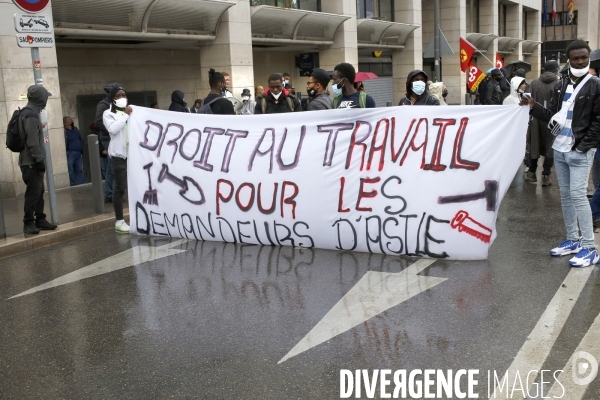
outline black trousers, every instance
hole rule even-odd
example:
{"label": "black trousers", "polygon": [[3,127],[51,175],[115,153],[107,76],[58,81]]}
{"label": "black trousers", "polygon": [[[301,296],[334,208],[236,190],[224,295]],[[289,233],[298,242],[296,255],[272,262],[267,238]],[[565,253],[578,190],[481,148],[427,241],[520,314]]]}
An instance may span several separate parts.
{"label": "black trousers", "polygon": [[26,189],[24,201],[24,215],[23,222],[27,223],[36,220],[41,220],[46,218],[44,211],[44,200],[43,196],[44,190],[44,174],[40,173],[34,166],[21,166],[22,178],[26,185]]}
{"label": "black trousers", "polygon": [[[551,169],[553,166],[553,158],[544,157],[543,168],[543,175],[550,175],[551,171]],[[540,159],[530,159],[529,170],[530,172],[535,173],[537,170],[538,164],[538,160]]]}
{"label": "black trousers", "polygon": [[123,220],[123,199],[125,191],[127,188],[127,161],[128,160],[116,157],[112,157],[111,160],[112,164],[113,182],[113,204],[116,220]]}

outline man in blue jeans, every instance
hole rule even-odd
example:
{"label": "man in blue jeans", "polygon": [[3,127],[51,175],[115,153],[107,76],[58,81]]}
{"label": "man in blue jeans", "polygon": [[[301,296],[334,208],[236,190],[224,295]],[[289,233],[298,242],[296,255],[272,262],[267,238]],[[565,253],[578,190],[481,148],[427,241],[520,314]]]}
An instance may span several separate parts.
{"label": "man in blue jeans", "polygon": [[591,48],[585,41],[575,40],[567,48],[566,53],[570,64],[568,75],[554,87],[550,108],[545,108],[531,98],[523,97],[522,105],[529,105],[531,109],[530,114],[541,121],[549,122],[549,128],[556,137],[553,145],[555,165],[561,196],[561,202],[567,235],[567,239],[549,252],[554,256],[576,254],[568,263],[575,267],[586,267],[598,263],[600,258],[594,242],[592,212],[586,195],[589,175],[596,149],[600,144],[600,78],[589,74]]}
{"label": "man in blue jeans", "polygon": [[83,163],[82,154],[83,156],[83,142],[80,131],[75,127],[72,118],[66,115],[63,119],[65,138],[65,142],[67,157],[68,170],[70,182],[70,186],[76,186],[85,183],[82,167]]}

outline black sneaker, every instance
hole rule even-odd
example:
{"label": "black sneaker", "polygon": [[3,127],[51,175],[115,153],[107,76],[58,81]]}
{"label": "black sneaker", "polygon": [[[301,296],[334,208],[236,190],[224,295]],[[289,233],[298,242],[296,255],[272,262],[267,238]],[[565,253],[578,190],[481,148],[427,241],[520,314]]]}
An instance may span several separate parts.
{"label": "black sneaker", "polygon": [[24,223],[24,227],[23,232],[26,234],[38,234],[40,231],[36,226],[34,222],[35,221],[32,221]]}
{"label": "black sneaker", "polygon": [[57,226],[49,222],[45,219],[41,219],[43,220],[36,220],[35,222],[35,226],[41,230],[54,230],[58,227]]}

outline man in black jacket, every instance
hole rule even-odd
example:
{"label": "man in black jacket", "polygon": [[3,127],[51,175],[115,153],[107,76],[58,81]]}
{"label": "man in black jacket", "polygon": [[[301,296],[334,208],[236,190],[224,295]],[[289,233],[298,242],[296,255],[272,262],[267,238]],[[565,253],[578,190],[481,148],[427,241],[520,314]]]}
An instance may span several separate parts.
{"label": "man in black jacket", "polygon": [[100,144],[106,153],[105,172],[105,186],[104,199],[105,203],[112,202],[113,188],[113,182],[112,165],[110,157],[108,157],[108,150],[110,143],[110,136],[103,122],[103,115],[104,111],[110,108],[112,104],[108,97],[112,88],[116,86],[120,86],[120,84],[116,82],[107,84],[104,88],[106,95],[106,97],[99,102],[96,109],[95,120],[95,126],[98,131]]}
{"label": "man in black jacket", "polygon": [[169,107],[169,111],[181,112],[188,113],[190,112],[188,108],[187,109],[187,104],[184,100],[184,93],[180,90],[175,90],[172,94],[171,98],[172,102]]}
{"label": "man in black jacket", "polygon": [[543,122],[550,122],[549,127],[556,136],[553,146],[556,172],[560,189],[561,201],[567,236],[566,240],[549,252],[554,256],[577,254],[568,263],[575,267],[586,267],[598,263],[600,259],[594,241],[592,214],[586,194],[589,174],[596,149],[600,144],[600,78],[589,75],[590,57],[591,49],[585,41],[575,40],[567,48],[566,53],[570,64],[568,75],[555,85],[551,102],[547,109],[531,98],[524,98],[521,104],[530,106],[532,116]]}
{"label": "man in black jacket", "polygon": [[413,70],[408,75],[406,83],[406,93],[405,97],[401,99],[399,104],[400,106],[407,105],[440,105],[439,101],[428,93],[428,86],[427,82],[429,81],[427,74],[421,70]]}
{"label": "man in black jacket", "polygon": [[301,103],[297,98],[290,93],[287,89],[283,88],[283,83],[282,76],[278,74],[271,74],[268,80],[269,85],[257,102],[254,114],[272,114],[302,111]]}
{"label": "man in black jacket", "polygon": [[315,69],[308,78],[307,86],[306,87],[309,98],[309,102],[307,107],[307,111],[324,110],[333,109],[333,102],[327,90],[328,84],[331,79],[328,73],[322,69]]}
{"label": "man in black jacket", "polygon": [[491,72],[491,77],[492,77],[488,83],[486,90],[486,105],[502,105],[504,97],[500,85],[500,81],[504,78],[502,74],[499,69],[493,69]]}
{"label": "man in black jacket", "polygon": [[46,106],[49,94],[42,85],[33,85],[28,88],[27,96],[28,102],[20,115],[20,128],[25,142],[25,146],[19,155],[19,164],[22,174],[22,178],[27,187],[26,188],[24,203],[24,234],[38,234],[40,230],[55,230],[56,226],[47,221],[44,212],[44,201],[43,197],[44,189],[45,160],[46,156],[43,131],[39,115]]}

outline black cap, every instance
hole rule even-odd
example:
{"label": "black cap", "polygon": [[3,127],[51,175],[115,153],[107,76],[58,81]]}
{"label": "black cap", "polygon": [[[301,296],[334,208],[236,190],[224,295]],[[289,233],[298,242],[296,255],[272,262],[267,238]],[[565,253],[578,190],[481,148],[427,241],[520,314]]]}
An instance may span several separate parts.
{"label": "black cap", "polygon": [[325,88],[328,84],[331,78],[330,79],[330,74],[326,71],[322,69],[316,69],[311,73],[310,77],[311,76],[319,83]]}
{"label": "black cap", "polygon": [[549,60],[544,66],[544,70],[548,72],[558,72],[560,68],[560,67],[557,61],[555,60]]}
{"label": "black cap", "polygon": [[249,89],[245,88],[244,90],[243,88],[242,95],[243,96],[251,96],[251,93]]}
{"label": "black cap", "polygon": [[502,72],[500,71],[501,70],[496,68],[491,71],[491,75],[502,75]]}

